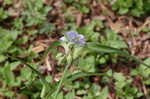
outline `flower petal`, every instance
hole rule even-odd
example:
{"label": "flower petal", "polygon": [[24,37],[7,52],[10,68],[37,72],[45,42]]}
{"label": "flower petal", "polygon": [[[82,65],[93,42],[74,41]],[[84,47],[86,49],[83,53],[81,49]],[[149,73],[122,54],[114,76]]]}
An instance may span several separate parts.
{"label": "flower petal", "polygon": [[80,34],[79,36],[78,34],[79,39],[84,39],[84,36]]}
{"label": "flower petal", "polygon": [[67,39],[72,40],[77,38],[78,37],[78,33],[75,31],[69,31],[71,32],[67,32],[65,33],[67,37]]}
{"label": "flower petal", "polygon": [[64,36],[59,39],[61,41],[65,41],[66,39]]}

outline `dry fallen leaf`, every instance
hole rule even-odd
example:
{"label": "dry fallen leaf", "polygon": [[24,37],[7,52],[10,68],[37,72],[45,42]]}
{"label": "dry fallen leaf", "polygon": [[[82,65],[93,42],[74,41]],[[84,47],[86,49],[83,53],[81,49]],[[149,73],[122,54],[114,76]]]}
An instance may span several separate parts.
{"label": "dry fallen leaf", "polygon": [[80,25],[82,21],[82,13],[79,13],[76,18],[76,25],[79,26],[80,26]]}
{"label": "dry fallen leaf", "polygon": [[49,55],[47,55],[47,57],[45,59],[45,63],[48,70],[48,71],[52,71],[52,69],[51,64],[49,59]]}
{"label": "dry fallen leaf", "polygon": [[34,53],[39,53],[45,50],[44,46],[39,45],[39,46],[34,47],[32,50]]}
{"label": "dry fallen leaf", "polygon": [[20,95],[17,95],[16,99],[29,99],[29,97],[23,94],[18,94]]}

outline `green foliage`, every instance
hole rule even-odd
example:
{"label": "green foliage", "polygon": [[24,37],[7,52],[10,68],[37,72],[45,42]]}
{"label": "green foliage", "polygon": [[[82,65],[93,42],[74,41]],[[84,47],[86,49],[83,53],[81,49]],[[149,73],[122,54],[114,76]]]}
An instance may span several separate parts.
{"label": "green foliage", "polygon": [[[143,83],[147,85],[150,85],[150,79],[149,81],[150,72],[150,68],[145,66],[146,65],[140,64],[139,67],[135,68],[137,69],[132,70],[131,74],[132,76],[136,76],[139,75],[143,77]],[[148,58],[144,60],[144,63],[148,65],[150,65],[150,58]]]}
{"label": "green foliage", "polygon": [[79,2],[72,0],[64,0],[64,2],[70,4],[74,6],[80,10],[80,12],[85,13],[89,13],[90,11],[89,7],[88,9],[89,1],[84,0],[80,0]]}
{"label": "green foliage", "polygon": [[139,1],[135,0],[116,0],[112,5],[112,9],[118,11],[119,14],[127,14],[128,13],[134,16],[139,17],[143,15],[148,14],[149,10],[150,12],[150,6],[149,8],[150,2],[149,0],[144,1],[146,0],[137,0]]}
{"label": "green foliage", "polygon": [[12,44],[16,39],[19,33],[16,31],[15,30],[11,31],[1,28],[0,29],[0,47],[1,45],[0,53],[4,53],[6,50],[7,52],[7,50]]}
{"label": "green foliage", "polygon": [[[48,33],[52,30],[48,28],[51,25],[45,26],[44,26],[47,22],[46,21],[46,16],[48,12],[50,9],[50,7],[46,7],[46,9],[43,5],[43,0],[38,0],[38,2],[34,3],[32,3],[28,0],[24,3],[22,7],[26,7],[26,10],[21,13],[21,17],[17,17],[13,19],[14,18],[10,17],[8,11],[3,9],[3,8],[4,7],[0,8],[0,22],[4,22],[5,21],[5,24],[8,24],[12,27],[8,27],[1,25],[0,30],[0,64],[1,62],[0,71],[0,77],[1,75],[0,82],[0,94],[3,96],[12,97],[15,99],[17,95],[21,93],[22,94],[28,96],[29,96],[34,99],[35,99],[39,98],[41,93],[42,87],[43,86],[37,75],[29,68],[27,66],[23,67],[23,62],[20,62],[20,60],[16,61],[17,60],[13,57],[19,57],[23,59],[28,62],[30,62],[39,55],[32,53],[32,45],[22,47],[30,41],[34,40],[34,38],[29,38],[29,36],[25,34],[29,32],[27,31],[35,30],[33,29],[26,29],[25,30],[26,26],[30,26],[42,24],[41,29],[42,30],[39,29],[38,33]],[[5,6],[10,5],[12,4],[11,0],[6,0],[3,2]],[[19,93],[13,90],[11,90],[15,88],[20,88]],[[8,22],[4,19],[11,19],[11,22],[7,23]],[[33,64],[32,66],[37,69],[37,64]],[[28,8],[31,4],[33,8]],[[32,35],[36,35],[34,34],[29,34]],[[18,68],[22,68],[18,70]],[[35,13],[31,12],[34,11]]]}
{"label": "green foliage", "polygon": [[0,8],[0,21],[6,19],[8,16],[8,12],[6,11],[2,8]]}
{"label": "green foliage", "polygon": [[27,23],[26,26],[39,25],[44,24],[42,23],[46,22],[46,16],[49,10],[50,12],[51,8],[51,7],[46,6],[46,8],[43,3],[45,2],[42,0],[36,0],[36,2],[35,2],[31,0],[26,0],[25,3],[26,3],[25,8],[28,10],[26,10],[21,14],[23,15],[26,22]]}
{"label": "green foliage", "polygon": [[[107,84],[114,83],[115,94],[118,98],[123,99],[137,99],[142,96],[144,96],[142,92],[137,87],[132,84],[134,76],[140,75],[142,79],[142,83],[146,85],[150,85],[150,78],[149,80],[150,73],[150,69],[141,63],[136,69],[132,70],[131,75],[126,76],[121,73],[116,72],[110,69],[109,65],[117,62],[122,60],[117,56],[126,56],[127,60],[129,59],[133,59],[126,50],[128,48],[127,45],[117,33],[109,29],[101,20],[97,19],[91,19],[90,23],[86,25],[82,24],[79,27],[75,25],[76,19],[75,13],[80,11],[83,15],[83,20],[85,15],[91,15],[90,0],[64,0],[62,4],[62,8],[60,13],[63,14],[65,19],[64,30],[57,30],[57,22],[51,23],[48,21],[49,11],[53,10],[51,6],[44,0],[21,0],[21,3],[15,5],[13,0],[3,0],[1,5],[0,12],[0,79],[0,96],[6,96],[6,98],[18,99],[18,96],[23,95],[29,98],[34,99],[53,99],[57,89],[58,92],[57,99],[72,99],[76,98],[87,99],[105,99],[109,98],[110,93],[110,89]],[[51,39],[49,34],[55,31],[54,33],[58,33],[63,32],[69,30],[77,30],[79,33],[84,35],[86,40],[86,46],[73,46],[69,43],[57,42],[50,44],[47,49],[43,52],[37,53],[33,53],[32,49],[41,42],[47,44],[51,43]],[[129,13],[133,15],[138,17],[145,14],[149,11],[149,1],[140,0],[137,2],[134,0],[118,0],[112,5],[113,9],[119,11],[120,14],[124,14]],[[52,67],[54,65],[51,71],[47,71],[47,64],[45,64],[45,59],[49,54],[53,54],[52,55],[48,61]],[[17,10],[19,16],[10,16],[9,10]],[[144,61],[145,64],[149,65],[150,60],[149,58]],[[150,29],[145,28],[141,31],[148,32]],[[65,48],[58,52],[58,46]],[[101,79],[97,81],[92,81],[95,77]],[[39,66],[44,67],[44,71],[39,69]],[[20,5],[21,12],[18,11],[18,6]],[[68,64],[72,64],[67,69],[66,66]],[[38,71],[44,72],[42,76]],[[64,68],[66,68],[66,73],[64,72]],[[62,77],[62,80],[58,80]],[[54,64],[52,59],[54,59]]]}
{"label": "green foliage", "polygon": [[[150,68],[147,67],[141,64],[139,67],[139,71],[140,69],[139,73],[144,77],[148,78],[150,75]],[[149,65],[150,65],[150,58],[148,58],[143,62],[145,63]]]}
{"label": "green foliage", "polygon": [[91,55],[92,56],[86,56],[88,57],[84,59],[80,59],[79,61],[79,65],[78,63],[80,69],[86,72],[95,72],[96,71],[95,64],[95,57]]}
{"label": "green foliage", "polygon": [[128,79],[123,75],[120,73],[114,73],[113,78],[114,76],[115,82],[115,87],[116,93],[119,97],[120,98],[131,99],[135,99],[141,97],[143,95],[142,92],[138,91],[138,89],[136,87],[132,86],[132,79]]}
{"label": "green foliage", "polygon": [[68,82],[65,86],[66,90],[68,89],[73,91],[70,92],[71,95],[72,93],[74,98],[74,95],[79,95],[84,96],[81,98],[86,99],[94,99],[92,98],[97,99],[99,99],[100,96],[102,99],[107,99],[108,97],[109,91],[108,93],[108,88],[106,87],[102,88],[98,85],[90,82],[89,81],[88,79],[83,77],[84,79],[85,80],[78,82],[80,81],[69,83]]}
{"label": "green foliage", "polygon": [[12,4],[13,0],[4,0],[4,5],[8,5]]}
{"label": "green foliage", "polygon": [[84,34],[88,42],[89,41],[95,42],[99,41],[100,35],[100,33],[94,31],[95,27],[98,26],[99,28],[103,28],[104,27],[103,23],[99,20],[93,20],[91,23],[85,26],[77,28],[77,29],[80,33]]}
{"label": "green foliage", "polygon": [[127,48],[127,45],[122,39],[119,35],[111,30],[107,30],[105,31],[106,33],[106,37],[105,38],[101,38],[102,40],[102,44],[110,46],[116,48],[120,49],[123,48]]}

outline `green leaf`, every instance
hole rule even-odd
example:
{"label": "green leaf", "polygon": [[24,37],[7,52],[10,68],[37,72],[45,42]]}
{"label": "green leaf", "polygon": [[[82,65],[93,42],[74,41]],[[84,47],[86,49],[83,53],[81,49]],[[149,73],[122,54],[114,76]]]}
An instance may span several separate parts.
{"label": "green leaf", "polygon": [[133,16],[140,17],[143,13],[143,12],[137,9],[133,9],[132,11],[131,9],[131,13]]}
{"label": "green leaf", "polygon": [[24,67],[26,68],[22,68],[21,71],[21,75],[20,76],[22,80],[27,80],[31,78],[32,72],[28,67]]}
{"label": "green leaf", "polygon": [[118,49],[107,46],[97,43],[87,43],[87,48],[96,52],[101,53],[117,53],[121,55],[125,55],[126,52],[122,51]]}
{"label": "green leaf", "polygon": [[64,0],[65,3],[71,3],[75,0]]}
{"label": "green leaf", "polygon": [[57,96],[57,98],[55,99],[64,99],[64,96],[62,92],[60,92]]}
{"label": "green leaf", "polygon": [[48,75],[49,76],[45,76],[47,77],[45,78],[47,82],[50,82],[48,83],[52,82],[52,76]]}
{"label": "green leaf", "polygon": [[42,28],[38,31],[42,34],[45,33],[52,33],[50,32],[56,28],[51,24],[43,24],[41,27]]}
{"label": "green leaf", "polygon": [[74,48],[73,55],[73,59],[75,59],[79,57],[80,56],[81,56],[82,51],[83,53],[83,47],[76,47],[78,48]]}
{"label": "green leaf", "polygon": [[70,82],[79,78],[83,78],[91,76],[107,76],[107,73],[98,73],[84,72],[80,72],[67,76],[65,80],[63,81],[66,82]]}
{"label": "green leaf", "polygon": [[1,49],[0,47],[0,53],[2,53],[6,51],[7,51],[7,50],[17,38],[18,36],[18,32],[14,30],[12,31],[7,30],[0,27],[0,45]]}
{"label": "green leaf", "polygon": [[[49,86],[48,85],[43,83],[43,85],[40,97],[43,99],[47,94],[48,92],[48,88]],[[58,97],[58,99],[59,99],[59,98]]]}
{"label": "green leaf", "polygon": [[65,95],[65,99],[74,99],[75,97],[75,92],[73,91],[71,92],[69,92],[69,93]]}
{"label": "green leaf", "polygon": [[87,91],[82,89],[78,90],[77,90],[76,94],[79,95],[83,95],[87,93]]}
{"label": "green leaf", "polygon": [[13,23],[15,29],[20,30],[22,30],[24,25],[23,23],[23,19],[21,18],[16,18]]}
{"label": "green leaf", "polygon": [[150,79],[143,81],[145,85],[150,85]]}
{"label": "green leaf", "polygon": [[104,87],[106,88],[103,88],[101,92],[99,97],[101,97],[101,99],[107,99],[109,95],[109,92],[108,87]]}
{"label": "green leaf", "polygon": [[121,73],[114,73],[113,76],[115,80],[120,81],[125,81],[125,76]]}
{"label": "green leaf", "polygon": [[20,61],[16,61],[11,63],[10,64],[11,70],[17,69],[15,68],[21,64],[21,62]]}
{"label": "green leaf", "polygon": [[8,4],[9,5],[13,3],[13,0],[4,0],[4,4]]}
{"label": "green leaf", "polygon": [[123,48],[128,48],[127,44],[123,41],[115,40],[107,40],[106,43],[112,47],[120,49]]}
{"label": "green leaf", "polygon": [[85,6],[81,6],[83,7],[80,7],[80,11],[83,13],[89,13],[90,10],[88,10],[90,9]]}
{"label": "green leaf", "polygon": [[4,93],[2,95],[9,97],[12,97],[14,94],[14,92],[10,90],[6,89],[1,91],[0,89],[0,92]]}
{"label": "green leaf", "polygon": [[6,60],[8,58],[6,56],[2,55],[0,55],[0,63]]}
{"label": "green leaf", "polygon": [[103,57],[99,59],[99,63],[101,64],[105,64],[107,61],[108,60],[104,58],[106,57]]}
{"label": "green leaf", "polygon": [[92,25],[93,24],[101,28],[104,28],[105,25],[104,24],[101,20],[95,19],[92,21]]}
{"label": "green leaf", "polygon": [[[112,5],[113,10],[117,10],[119,12],[117,13],[124,14],[128,14],[126,13],[133,15],[131,16],[140,17],[143,15],[149,14],[147,13],[150,11],[149,0],[144,1],[146,0],[138,0],[138,2],[135,0],[116,0]],[[109,1],[112,2],[111,0]]]}
{"label": "green leaf", "polygon": [[[150,68],[145,66],[146,65],[141,64],[138,69],[139,74],[140,74],[144,77],[148,78],[150,75]],[[148,58],[144,60],[144,63],[148,65],[150,65],[150,58]]]}
{"label": "green leaf", "polygon": [[82,59],[84,58],[80,58],[79,60],[79,64],[78,65],[81,70],[87,72],[95,72],[96,68],[95,67],[95,57],[93,56],[87,56],[89,57]]}
{"label": "green leaf", "polygon": [[87,99],[99,99],[96,97],[99,97],[100,93],[100,89],[101,89],[99,85],[97,84],[92,83],[94,84],[90,85],[90,87],[88,89],[87,95]]}
{"label": "green leaf", "polygon": [[8,12],[7,12],[2,8],[0,8],[0,20],[3,20],[7,18],[8,16]]}
{"label": "green leaf", "polygon": [[93,33],[90,38],[92,42],[93,41],[98,41],[99,39],[99,35],[100,37],[99,33],[93,32]]}
{"label": "green leaf", "polygon": [[13,86],[15,83],[15,77],[12,71],[11,72],[11,68],[10,64],[7,63],[7,65],[6,63],[3,69],[3,76],[5,81],[9,86]]}
{"label": "green leaf", "polygon": [[128,11],[128,8],[120,8],[119,11],[120,14],[124,14],[128,13],[129,9]]}

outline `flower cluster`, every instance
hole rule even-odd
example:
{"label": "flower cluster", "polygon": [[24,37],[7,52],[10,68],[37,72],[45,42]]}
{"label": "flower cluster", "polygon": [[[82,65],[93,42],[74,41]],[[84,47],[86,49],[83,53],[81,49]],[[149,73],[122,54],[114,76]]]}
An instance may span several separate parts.
{"label": "flower cluster", "polygon": [[85,45],[86,41],[85,43],[85,39],[83,35],[79,34],[77,33],[79,32],[73,31],[68,31],[70,32],[66,32],[64,35],[66,36],[61,37],[60,40],[62,41],[66,41],[79,45],[83,46],[81,45]]}

